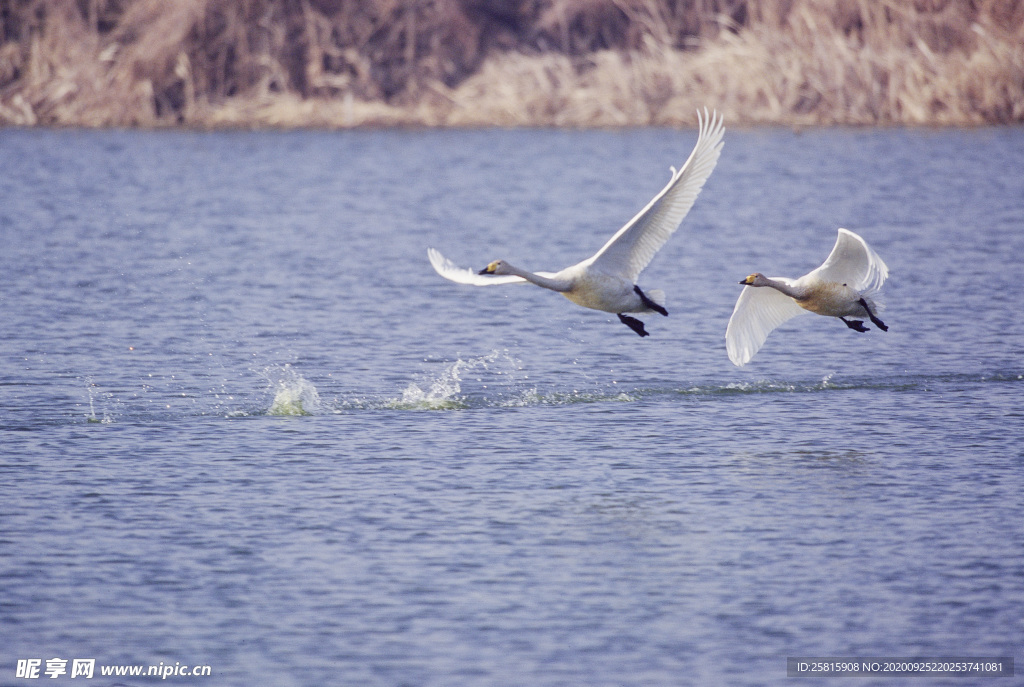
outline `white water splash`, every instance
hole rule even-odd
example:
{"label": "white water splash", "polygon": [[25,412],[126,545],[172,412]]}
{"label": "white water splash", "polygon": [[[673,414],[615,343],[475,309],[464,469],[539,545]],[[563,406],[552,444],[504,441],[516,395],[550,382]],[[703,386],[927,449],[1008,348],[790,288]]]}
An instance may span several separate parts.
{"label": "white water splash", "polygon": [[506,351],[495,351],[485,356],[449,362],[439,374],[410,384],[403,390],[400,398],[391,400],[386,404],[389,408],[431,410],[466,408],[480,401],[485,405],[521,405],[524,399],[537,394],[532,388],[523,390],[521,384],[527,377],[521,374],[522,365]]}
{"label": "white water splash", "polygon": [[461,390],[461,368],[464,362],[460,360],[444,370],[439,377],[424,383],[412,383],[403,390],[401,398],[388,403],[391,407],[405,409],[446,409],[466,407],[465,403],[459,398]]}
{"label": "white water splash", "polygon": [[98,415],[96,409],[97,405],[97,401],[110,401],[112,394],[100,392],[96,383],[90,378],[85,379],[88,400],[89,412],[86,417],[86,421],[90,423],[109,424],[113,423],[114,419],[108,408],[103,408],[101,413]]}
{"label": "white water splash", "polygon": [[323,410],[323,405],[316,387],[288,364],[267,367],[261,372],[267,379],[274,394],[273,400],[265,414],[281,416],[300,416],[317,414]]}

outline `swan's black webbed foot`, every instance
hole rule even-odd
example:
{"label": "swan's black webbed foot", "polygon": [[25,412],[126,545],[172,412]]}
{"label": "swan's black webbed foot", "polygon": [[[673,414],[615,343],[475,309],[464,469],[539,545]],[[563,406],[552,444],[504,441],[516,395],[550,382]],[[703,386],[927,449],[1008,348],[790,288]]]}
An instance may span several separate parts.
{"label": "swan's black webbed foot", "polygon": [[883,331],[888,331],[888,327],[878,318],[875,315],[871,310],[867,303],[864,299],[860,299],[860,303],[864,308],[867,312],[870,319],[874,325]]}
{"label": "swan's black webbed foot", "polygon": [[652,300],[642,291],[638,285],[634,285],[634,290],[640,298],[642,303],[651,310],[659,313],[664,316],[668,316],[667,310],[662,306],[656,303]]}
{"label": "swan's black webbed foot", "polygon": [[619,313],[618,317],[622,323],[626,325],[640,336],[642,337],[649,336],[649,333],[645,330],[643,322],[635,318]]}
{"label": "swan's black webbed foot", "polygon": [[861,332],[865,332],[869,331],[867,327],[865,327],[862,320],[847,320],[843,317],[839,318],[850,328],[856,331]]}

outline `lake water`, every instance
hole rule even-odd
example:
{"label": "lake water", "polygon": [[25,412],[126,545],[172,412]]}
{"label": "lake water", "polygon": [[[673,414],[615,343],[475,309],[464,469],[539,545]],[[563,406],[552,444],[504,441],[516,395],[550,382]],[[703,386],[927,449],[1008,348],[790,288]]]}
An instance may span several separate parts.
{"label": "lake water", "polygon": [[[69,685],[73,659],[95,659],[94,684],[154,684],[155,678],[102,677],[102,665],[211,666],[210,678],[168,676],[166,684],[437,686],[788,685],[786,657],[1015,656],[1024,637],[1024,129],[969,130],[728,130],[721,161],[681,229],[641,277],[641,286],[666,290],[670,317],[645,316],[651,336],[641,339],[607,313],[585,310],[534,286],[477,289],[447,282],[433,272],[424,254],[431,245],[467,267],[502,257],[531,270],[558,269],[591,254],[662,186],[693,146],[695,131],[104,132],[0,130],[0,580],[0,685],[34,683],[17,675],[18,661],[42,659],[39,682]],[[884,332],[855,333],[833,319],[803,316],[777,330],[750,364],[739,370],[726,357],[723,334],[743,277],[753,271],[797,277],[823,262],[841,225],[860,233],[889,264]],[[68,674],[51,680],[44,672],[49,658],[68,659]]]}

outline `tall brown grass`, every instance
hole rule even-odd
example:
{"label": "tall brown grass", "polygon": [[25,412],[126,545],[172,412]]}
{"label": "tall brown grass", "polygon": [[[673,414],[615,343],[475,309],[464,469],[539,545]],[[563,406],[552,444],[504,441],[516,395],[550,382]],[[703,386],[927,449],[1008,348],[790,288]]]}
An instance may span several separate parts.
{"label": "tall brown grass", "polygon": [[439,126],[519,125],[594,126],[691,124],[696,107],[714,106],[732,122],[792,124],[971,124],[1024,122],[1024,0],[291,0],[1,0],[0,5],[0,124],[68,126],[303,126],[416,125]]}

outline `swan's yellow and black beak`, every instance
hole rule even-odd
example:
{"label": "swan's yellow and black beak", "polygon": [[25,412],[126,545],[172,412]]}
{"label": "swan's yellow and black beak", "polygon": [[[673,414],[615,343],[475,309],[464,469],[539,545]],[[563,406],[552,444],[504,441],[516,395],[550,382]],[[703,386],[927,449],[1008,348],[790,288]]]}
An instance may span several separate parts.
{"label": "swan's yellow and black beak", "polygon": [[492,274],[496,271],[498,262],[496,261],[489,264],[483,269],[477,273],[481,275],[488,274]]}
{"label": "swan's yellow and black beak", "polygon": [[749,275],[743,280],[739,282],[739,284],[744,285],[751,285],[754,283],[755,279],[755,275]]}

